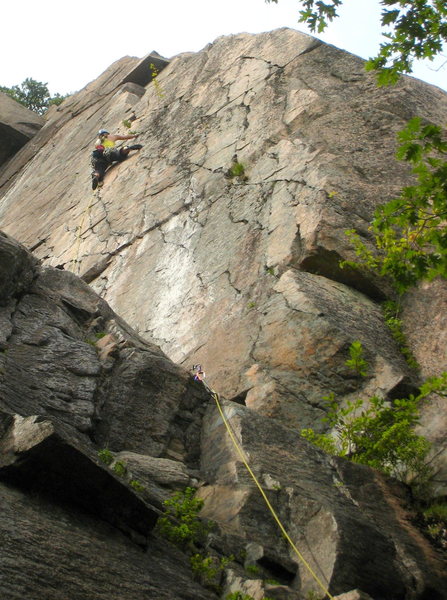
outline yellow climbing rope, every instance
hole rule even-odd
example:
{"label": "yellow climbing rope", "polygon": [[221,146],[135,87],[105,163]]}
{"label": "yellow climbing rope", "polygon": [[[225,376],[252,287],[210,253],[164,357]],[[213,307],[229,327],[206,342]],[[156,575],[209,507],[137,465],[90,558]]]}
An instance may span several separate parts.
{"label": "yellow climbing rope", "polygon": [[288,542],[299,559],[302,562],[313,578],[330,600],[333,600],[333,596],[329,592],[327,588],[306,560],[293,542],[279,518],[276,512],[267,497],[260,483],[250,467],[238,442],[236,439],[226,418],[217,393],[208,386],[202,378],[204,386],[214,399],[222,419],[234,446],[247,470],[258,488],[267,506],[285,538]]}
{"label": "yellow climbing rope", "polygon": [[77,241],[76,246],[75,258],[70,262],[74,262],[73,267],[75,270],[77,264],[77,275],[79,275],[80,271],[79,256],[81,240],[81,235],[82,229],[84,222],[85,216],[90,213],[90,210],[94,203],[93,199],[96,199],[97,193],[99,197],[99,190],[93,193],[93,198],[84,210],[82,214],[81,220],[79,226],[77,227],[76,240]]}

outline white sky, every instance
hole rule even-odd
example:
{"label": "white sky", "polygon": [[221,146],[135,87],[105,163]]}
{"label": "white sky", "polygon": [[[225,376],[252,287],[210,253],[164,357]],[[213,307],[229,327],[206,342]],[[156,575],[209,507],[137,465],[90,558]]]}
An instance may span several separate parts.
{"label": "white sky", "polygon": [[[141,57],[153,50],[168,58],[187,51],[198,51],[221,35],[244,32],[257,33],[285,26],[306,32],[305,27],[298,22],[298,0],[279,0],[279,4],[266,4],[264,0],[131,0],[78,0],[70,3],[59,0],[7,0],[1,4],[2,32],[0,38],[0,85],[10,87],[21,82],[28,77],[47,83],[51,94],[76,92],[96,78],[117,59],[127,55]],[[327,42],[367,59],[376,54],[381,40],[379,19],[381,7],[378,0],[344,0],[340,15],[320,38]],[[439,71],[434,70],[447,61],[447,57],[437,57],[436,62],[417,66],[413,75],[447,90],[447,64]]]}

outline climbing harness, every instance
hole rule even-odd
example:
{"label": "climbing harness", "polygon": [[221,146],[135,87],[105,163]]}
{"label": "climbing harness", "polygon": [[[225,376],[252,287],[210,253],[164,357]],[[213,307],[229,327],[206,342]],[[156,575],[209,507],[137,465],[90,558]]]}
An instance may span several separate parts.
{"label": "climbing harness", "polygon": [[196,364],[198,365],[193,365],[192,369],[194,372],[194,380],[197,381],[202,381],[206,387],[206,385],[204,381],[203,381],[205,377],[205,374],[200,364]]}
{"label": "climbing harness", "polygon": [[[252,478],[260,492],[264,500],[274,519],[278,525],[283,535],[293,550],[310,574],[314,580],[324,592],[330,600],[334,598],[330,593],[325,585],[312,568],[298,549],[290,537],[270,502],[259,481],[250,467],[242,449],[239,444],[224,413],[224,411],[219,399],[219,395],[207,385],[204,379],[199,379],[214,400],[232,442],[248,472]],[[201,372],[201,365],[194,365],[193,370],[199,367]]]}

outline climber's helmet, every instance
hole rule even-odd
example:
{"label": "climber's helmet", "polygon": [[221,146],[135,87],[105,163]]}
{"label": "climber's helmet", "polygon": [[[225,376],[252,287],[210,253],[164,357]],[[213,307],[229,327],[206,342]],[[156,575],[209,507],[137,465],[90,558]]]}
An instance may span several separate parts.
{"label": "climber's helmet", "polygon": [[106,130],[104,129],[100,129],[102,130],[99,130],[98,135],[102,136],[103,135],[107,135],[110,133]]}

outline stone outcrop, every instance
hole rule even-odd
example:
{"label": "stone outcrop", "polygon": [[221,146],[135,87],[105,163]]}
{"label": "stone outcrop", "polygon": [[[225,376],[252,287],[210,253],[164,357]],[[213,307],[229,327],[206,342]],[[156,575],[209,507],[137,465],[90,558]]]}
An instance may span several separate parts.
{"label": "stone outcrop", "polygon": [[[373,76],[365,75],[362,60],[289,29],[256,36],[243,35],[219,39],[200,53],[176,57],[152,83],[140,79],[157,56],[154,52],[143,60],[122,59],[80,93],[66,100],[28,148],[0,174],[0,185],[4,195],[0,211],[0,223],[49,264],[77,272],[144,336],[150,336],[177,363],[203,362],[216,387],[228,397],[244,399],[251,408],[300,427],[319,423],[323,408],[321,398],[332,392],[341,400],[376,394],[395,397],[412,391],[416,382],[391,338],[376,302],[388,292],[376,281],[339,268],[339,259],[353,257],[343,230],[354,227],[367,239],[367,225],[375,205],[391,197],[409,179],[405,168],[393,159],[396,131],[414,114],[441,123],[447,112],[445,93],[407,77],[392,89],[377,89]],[[446,368],[444,319],[447,286],[434,284],[413,294],[406,304],[407,327],[412,347],[422,366],[422,377]],[[109,172],[102,192],[88,196],[88,146],[100,124],[126,132],[122,122],[130,118],[145,147],[139,154]],[[436,446],[439,494],[445,490],[445,415],[439,400],[433,399],[424,416],[427,434]],[[348,345],[355,339],[361,340],[372,368],[366,381],[355,380],[345,367]],[[419,326],[422,303],[442,328],[434,352],[433,327]],[[245,167],[244,177],[230,177],[229,170],[236,159]],[[79,152],[85,155],[85,168],[79,169]]]}
{"label": "stone outcrop", "polygon": [[13,156],[26,144],[30,141],[43,126],[45,123],[45,119],[35,112],[29,110],[6,94],[0,91],[0,166],[6,162]]}
{"label": "stone outcrop", "polygon": [[[447,583],[443,573],[443,564],[430,548],[426,540],[411,527],[404,509],[404,490],[397,487],[392,492],[377,473],[372,477],[371,470],[339,458],[323,458],[321,453],[299,438],[292,429],[286,428],[233,403],[223,405],[231,428],[252,468],[267,494],[270,501],[306,562],[335,593],[356,586],[377,599],[406,597],[409,588],[414,586],[414,593],[440,599]],[[270,547],[265,540],[274,539],[277,526],[245,469],[215,406],[211,406],[206,415],[203,432],[202,468],[207,484],[198,491],[206,501],[203,515],[218,522],[226,533],[237,536],[244,532],[248,558],[260,567],[263,577],[278,579],[281,584],[298,584],[302,595],[321,592],[309,572],[297,558],[284,540]],[[421,582],[421,573],[432,570],[433,580]],[[235,545],[243,543],[239,538]]]}
{"label": "stone outcrop", "polygon": [[[100,598],[135,600],[146,598],[216,598],[216,593],[194,581],[185,556],[165,541],[153,529],[165,499],[174,491],[192,484],[206,503],[201,515],[217,524],[202,552],[219,557],[232,556],[222,581],[221,597],[239,590],[255,599],[300,600],[321,591],[301,557],[332,593],[370,594],[374,600],[443,600],[446,582],[442,559],[411,523],[405,489],[385,480],[371,469],[329,457],[299,437],[296,430],[234,402],[221,400],[228,425],[278,515],[301,554],[300,558],[288,547],[232,442],[209,392],[153,345],[143,340],[73,273],[42,266],[21,246],[4,234],[0,239],[0,265],[11,264],[1,310],[3,350],[0,354],[0,490],[2,509],[0,535],[4,541],[0,563],[5,578],[0,583],[1,596],[20,599],[31,588],[33,600]],[[108,468],[100,461],[105,451],[113,458]],[[16,277],[19,264],[24,280]]]}
{"label": "stone outcrop", "polygon": [[14,600],[21,600],[26,597],[35,600],[97,600],[106,597],[112,600],[140,600],[151,598],[166,600],[211,600],[217,597],[193,581],[187,559],[175,549],[167,550],[165,541],[153,537],[145,550],[105,522],[91,517],[88,513],[76,508],[68,509],[46,497],[29,494],[18,488],[0,482],[0,500],[2,508],[1,526],[2,551],[0,558],[2,577],[0,581],[2,597]]}
{"label": "stone outcrop", "polygon": [[[168,63],[153,52],[143,59],[122,58],[99,78],[52,110],[46,125],[0,172],[0,341],[0,411],[2,415],[0,479],[2,537],[8,541],[0,560],[8,582],[0,585],[2,596],[21,599],[25,590],[34,589],[34,600],[73,599],[214,598],[216,592],[194,582],[185,556],[160,538],[152,526],[166,496],[191,484],[206,502],[202,515],[217,522],[203,550],[218,557],[234,555],[221,581],[222,595],[240,590],[256,599],[301,600],[320,591],[304,565],[286,545],[232,444],[207,392],[182,368],[201,361],[213,387],[222,394],[224,411],[249,462],[303,555],[333,595],[381,600],[442,600],[446,598],[442,559],[412,525],[406,489],[383,479],[370,469],[327,457],[299,437],[301,427],[322,428],[323,397],[332,393],[341,403],[378,394],[391,400],[415,391],[422,377],[446,370],[445,282],[431,282],[410,293],[404,301],[405,324],[412,348],[422,367],[419,375],[408,367],[386,325],[379,305],[391,290],[376,278],[340,268],[339,261],[354,256],[343,231],[355,227],[369,244],[368,224],[375,207],[392,196],[411,179],[405,166],[394,161],[395,134],[414,114],[438,123],[447,117],[447,94],[408,77],[390,89],[378,89],[360,59],[292,30],[283,29],[266,34],[221,37],[198,53],[179,55]],[[126,134],[130,122],[144,148],[108,171],[103,188],[91,193],[89,153],[99,127]],[[420,426],[436,444],[437,495],[445,495],[445,406],[437,398],[428,403]],[[369,366],[367,378],[355,375],[345,364],[353,340],[362,342]],[[45,432],[21,451],[13,431],[28,433]],[[97,459],[99,449],[111,453],[110,473]],[[138,519],[146,513],[146,530]],[[46,565],[36,581],[39,563]],[[160,73],[153,80],[152,63]],[[69,482],[63,494],[58,483]],[[124,464],[122,481],[116,476]]]}
{"label": "stone outcrop", "polygon": [[[146,454],[146,462],[170,464],[180,460],[182,473],[195,475],[199,461],[201,420],[207,396],[182,370],[171,363],[157,347],[139,338],[90,288],[71,273],[49,268],[42,271],[37,261],[22,246],[3,234],[0,238],[0,271],[2,275],[0,378],[0,532],[2,547],[0,558],[0,596],[16,600],[31,596],[35,600],[60,600],[107,597],[114,600],[215,598],[214,594],[194,582],[186,556],[150,533],[161,509],[160,489],[169,490],[179,484],[179,475],[156,478],[160,484],[154,493],[150,486],[141,493],[114,468],[108,469],[98,457],[98,450],[108,447],[117,455],[123,449]],[[105,332],[114,338],[113,349],[101,358],[101,341]]]}
{"label": "stone outcrop", "polygon": [[42,418],[15,416],[0,414],[3,437],[0,443],[0,470],[2,480],[17,487],[44,495],[49,494],[52,499],[62,504],[72,504],[107,522],[144,544],[157,519],[160,511],[154,510],[139,499],[113,471],[102,466],[96,454],[83,441],[76,438],[71,431]]}
{"label": "stone outcrop", "polygon": [[[136,59],[122,59],[80,93],[67,100],[38,136],[39,154],[25,153],[0,174],[0,225],[46,263],[78,273],[138,331],[158,344],[173,361],[188,366],[201,361],[215,388],[229,398],[238,398],[254,409],[300,428],[319,421],[323,413],[322,398],[333,392],[340,401],[379,394],[394,398],[414,390],[418,379],[409,371],[383,320],[377,301],[386,298],[389,291],[381,282],[339,267],[340,259],[354,257],[344,231],[355,227],[368,243],[368,226],[374,207],[393,196],[409,179],[407,167],[395,161],[396,133],[412,115],[442,123],[447,113],[447,94],[406,76],[394,88],[377,88],[373,75],[365,73],[363,60],[293,30],[285,29],[258,35],[244,34],[220,38],[198,53],[175,56],[154,81],[142,83]],[[126,134],[123,120],[130,120],[144,148],[125,162],[111,169],[100,192],[91,195],[89,176],[89,150],[100,125]],[[368,379],[355,379],[345,365],[351,341],[361,340],[371,367]],[[438,286],[430,310],[434,318],[441,321],[447,295],[444,286]],[[422,377],[444,364],[446,357],[428,358],[422,361]],[[427,345],[409,318],[413,347]],[[232,176],[232,165],[243,165],[244,175]],[[135,82],[129,82],[129,73],[137,73]],[[444,416],[439,427],[446,430]]]}
{"label": "stone outcrop", "polygon": [[[174,365],[155,345],[145,341],[129,328],[88,285],[69,272],[50,268],[40,272],[35,260],[19,245],[3,235],[0,239],[2,251],[0,265],[21,263],[25,274],[34,269],[34,276],[25,290],[22,282],[10,291],[4,307],[0,307],[4,349],[0,356],[2,371],[0,382],[0,409],[25,416],[51,415],[87,434],[102,446],[110,445],[116,451],[126,450],[158,456],[163,453],[172,458],[194,463],[199,453],[199,408],[206,395],[200,393],[182,369]],[[101,338],[106,334],[113,336],[115,349],[101,359]],[[182,399],[179,416],[174,408],[180,395]],[[28,256],[28,270],[23,263],[24,256]],[[175,430],[175,442],[170,440]]]}

